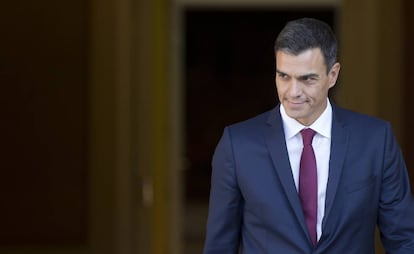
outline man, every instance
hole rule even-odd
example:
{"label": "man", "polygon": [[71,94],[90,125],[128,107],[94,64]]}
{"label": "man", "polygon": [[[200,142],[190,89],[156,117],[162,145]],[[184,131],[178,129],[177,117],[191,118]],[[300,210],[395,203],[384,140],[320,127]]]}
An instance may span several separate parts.
{"label": "man", "polygon": [[337,62],[337,43],[329,25],[314,19],[305,18],[289,22],[278,36],[275,43],[276,65],[276,83],[280,104],[270,111],[243,122],[226,127],[213,157],[209,215],[204,254],[230,254],[234,253],[253,254],[265,253],[298,254],[316,253],[339,254],[375,254],[375,230],[378,225],[384,249],[390,254],[414,254],[414,203],[404,161],[389,123],[378,119],[343,109],[332,104],[328,98],[328,90],[336,84],[341,65]]}

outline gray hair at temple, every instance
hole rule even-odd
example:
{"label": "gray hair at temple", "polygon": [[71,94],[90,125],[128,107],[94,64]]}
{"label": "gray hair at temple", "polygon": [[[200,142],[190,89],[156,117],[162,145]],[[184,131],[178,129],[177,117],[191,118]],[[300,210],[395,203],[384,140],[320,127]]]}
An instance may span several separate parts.
{"label": "gray hair at temple", "polygon": [[326,22],[311,18],[302,18],[288,22],[279,34],[275,41],[274,50],[275,52],[280,51],[290,54],[297,55],[309,49],[320,48],[324,58],[328,73],[337,60],[337,40],[330,26]]}

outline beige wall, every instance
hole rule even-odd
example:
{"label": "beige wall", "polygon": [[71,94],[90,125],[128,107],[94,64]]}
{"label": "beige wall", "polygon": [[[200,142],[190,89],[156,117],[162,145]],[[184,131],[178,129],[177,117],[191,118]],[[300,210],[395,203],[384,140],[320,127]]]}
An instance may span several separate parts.
{"label": "beige wall", "polygon": [[374,0],[356,1],[347,0],[342,2],[341,29],[341,59],[342,65],[341,78],[336,99],[340,104],[355,110],[383,118],[391,122],[399,140],[403,141],[403,121],[402,117],[403,107],[403,69],[402,63],[403,59],[402,10],[402,1],[397,1],[392,4],[385,0],[379,1]]}

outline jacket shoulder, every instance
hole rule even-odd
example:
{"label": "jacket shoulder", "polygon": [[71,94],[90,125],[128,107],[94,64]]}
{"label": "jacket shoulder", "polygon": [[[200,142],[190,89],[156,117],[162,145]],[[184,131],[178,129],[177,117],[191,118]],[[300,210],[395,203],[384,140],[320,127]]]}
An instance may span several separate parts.
{"label": "jacket shoulder", "polygon": [[266,126],[269,119],[273,114],[277,114],[278,112],[275,107],[274,109],[264,112],[255,116],[239,122],[234,123],[226,127],[229,131],[234,132],[246,132],[250,133],[259,132]]}
{"label": "jacket shoulder", "polygon": [[348,126],[353,126],[357,128],[361,128],[361,127],[369,129],[372,128],[384,127],[388,127],[390,124],[389,122],[383,119],[377,117],[362,113],[340,107],[335,105],[334,107],[333,105],[333,119],[334,121],[338,121]]}

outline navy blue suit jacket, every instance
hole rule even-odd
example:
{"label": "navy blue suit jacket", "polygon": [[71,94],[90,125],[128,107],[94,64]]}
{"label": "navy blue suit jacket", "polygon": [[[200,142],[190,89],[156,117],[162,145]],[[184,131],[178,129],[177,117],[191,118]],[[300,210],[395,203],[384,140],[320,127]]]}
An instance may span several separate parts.
{"label": "navy blue suit jacket", "polygon": [[240,252],[244,254],[277,253],[288,254],[326,253],[331,254],[375,254],[375,231],[377,224],[380,230],[382,243],[388,254],[414,254],[414,204],[406,168],[399,147],[388,122],[333,106],[333,115],[329,169],[329,175],[326,193],[325,213],[322,225],[322,234],[316,249],[312,247],[297,191],[294,182],[288,156],[280,111],[278,106],[272,110],[246,121],[226,127],[213,157],[210,202],[206,239],[204,249],[204,254],[235,254]]}

